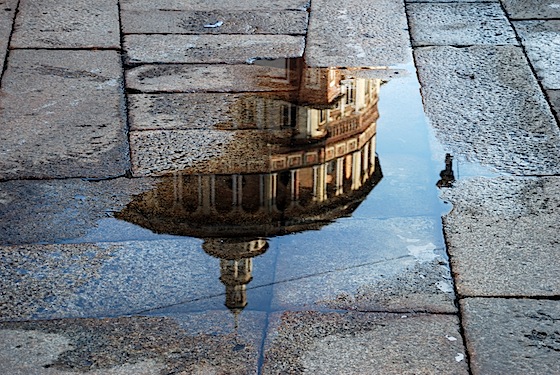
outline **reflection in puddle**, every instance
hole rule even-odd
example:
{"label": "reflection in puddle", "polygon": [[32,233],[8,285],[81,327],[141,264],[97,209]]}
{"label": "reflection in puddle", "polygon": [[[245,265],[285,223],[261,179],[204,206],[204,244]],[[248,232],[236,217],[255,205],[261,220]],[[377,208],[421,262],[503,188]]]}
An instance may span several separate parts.
{"label": "reflection in puddle", "polygon": [[[282,93],[239,96],[230,103],[225,121],[216,120],[216,126],[224,131],[239,130],[236,142],[247,144],[247,149],[239,149],[239,145],[218,145],[224,149],[220,156],[200,166],[193,164],[162,178],[155,189],[137,196],[116,217],[159,233],[202,238],[205,253],[220,259],[220,279],[226,290],[226,306],[233,311],[241,311],[247,304],[247,286],[252,280],[253,258],[266,252],[269,238],[286,234],[318,229],[338,218],[350,216],[382,177],[376,154],[376,130],[378,93],[382,80],[357,78],[336,69],[306,69],[301,59],[287,60],[257,61],[259,65],[273,68],[267,76],[277,86],[283,83],[290,89]],[[230,153],[228,147],[236,148],[238,152]],[[246,152],[257,149],[262,152]],[[267,145],[260,148],[256,144]]]}

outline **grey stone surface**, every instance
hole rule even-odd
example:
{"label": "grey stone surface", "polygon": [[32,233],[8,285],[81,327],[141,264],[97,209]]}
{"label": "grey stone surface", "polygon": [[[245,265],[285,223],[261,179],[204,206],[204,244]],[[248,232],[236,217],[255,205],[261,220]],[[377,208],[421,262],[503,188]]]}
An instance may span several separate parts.
{"label": "grey stone surface", "polygon": [[[159,9],[155,10],[136,11],[138,10],[125,11],[121,13],[124,33],[143,34],[159,33],[164,34],[272,34],[302,35],[306,33],[308,13],[304,11],[234,11],[228,10],[214,11],[172,11]],[[208,27],[219,22],[223,23],[217,27]]]}
{"label": "grey stone surface", "polygon": [[208,255],[202,249],[202,241],[191,237],[165,240],[111,242],[73,244],[0,246],[1,267],[0,321],[81,317],[118,316],[132,314],[185,302],[224,294],[224,286],[220,281],[220,261]]}
{"label": "grey stone surface", "polygon": [[290,81],[285,79],[286,71],[284,70],[264,66],[242,65],[227,65],[223,64],[209,65],[195,64],[191,65],[179,64],[167,64],[165,65],[145,65],[134,68],[126,72],[127,82],[127,88],[145,92],[181,92],[185,93],[194,92],[241,92],[288,91],[294,89]]}
{"label": "grey stone surface", "polygon": [[556,0],[501,0],[508,14],[511,19],[543,19],[560,18],[560,3]]}
{"label": "grey stone surface", "polygon": [[556,115],[556,117],[559,123],[560,123],[560,90],[547,90],[547,95],[550,101],[553,111]]}
{"label": "grey stone surface", "polygon": [[[52,367],[60,355],[67,351],[73,350],[72,340],[63,334],[47,333],[37,330],[4,329],[0,329],[0,362],[2,366],[2,370],[11,375],[74,375],[83,374],[83,371],[68,371],[68,369],[56,369]],[[151,359],[132,363],[112,366],[108,368],[98,369],[86,372],[91,375],[150,375],[157,374],[164,369],[162,365]]]}
{"label": "grey stone surface", "polygon": [[279,149],[274,146],[276,140],[289,139],[290,133],[255,131],[251,130],[235,131],[211,130],[164,130],[160,131],[136,131],[130,133],[132,168],[133,176],[160,176],[169,174],[176,171],[182,171],[186,173],[239,173],[239,168],[243,168],[245,173],[261,173],[269,170],[269,161],[268,156],[270,152]]}
{"label": "grey stone surface", "polygon": [[39,2],[31,0],[22,0],[19,5],[14,34],[11,43],[11,48],[66,48],[85,47],[120,48],[119,14],[116,0],[98,0],[93,3],[89,1],[79,0],[43,0]]}
{"label": "grey stone surface", "polygon": [[557,226],[560,221],[560,181],[559,177],[535,178],[523,178],[502,177],[498,178],[481,178],[462,181],[446,191],[444,197],[452,202],[454,207],[452,212],[444,218],[444,229],[458,293],[464,296],[558,296],[560,292],[560,281],[557,276],[560,272],[560,233]]}
{"label": "grey stone surface", "polygon": [[207,11],[222,10],[240,11],[245,10],[254,11],[255,9],[264,10],[306,10],[309,6],[309,0],[271,0],[264,3],[260,0],[226,0],[218,2],[209,2],[205,0],[193,0],[189,1],[179,0],[121,0],[121,6],[123,10],[156,10],[160,9],[177,10],[203,10]]}
{"label": "grey stone surface", "polygon": [[110,177],[124,174],[129,165],[128,152],[123,110],[122,75],[119,54],[114,51],[82,51],[12,50],[4,78],[1,93],[2,97],[0,142],[3,146],[0,152],[0,179],[71,177]]}
{"label": "grey stone surface", "polygon": [[[247,105],[256,105],[260,102],[270,103],[275,108],[292,105],[286,101],[266,94],[260,95],[252,93],[233,94],[229,93],[195,93],[191,94],[129,94],[129,118],[131,130],[176,130],[199,129],[233,129],[256,128],[254,122],[244,116],[243,108]],[[270,127],[280,127],[274,116],[270,115],[269,118],[264,119]],[[270,96],[270,101],[266,100]]]}
{"label": "grey stone surface", "polygon": [[516,36],[499,3],[456,3],[452,4],[409,4],[407,10],[413,46],[446,45],[464,46],[469,45],[503,45],[508,44],[517,45]]}
{"label": "grey stone surface", "polygon": [[[0,216],[2,220],[0,227],[0,244],[49,243],[91,238],[98,231],[98,240],[123,239],[122,235],[116,235],[100,224],[104,220],[109,221],[112,214],[121,210],[132,200],[133,195],[152,189],[153,181],[149,179],[120,179],[102,181],[86,181],[75,179],[62,180],[16,181],[0,182]],[[128,236],[142,236],[141,232],[136,234],[130,227],[126,231]],[[130,237],[124,239],[134,239]]]}
{"label": "grey stone surface", "polygon": [[327,374],[468,374],[468,368],[463,358],[464,352],[459,331],[458,319],[454,316],[438,315],[416,315],[357,313],[344,314],[309,312],[276,313],[271,317],[272,327],[269,328],[262,374],[295,373]]}
{"label": "grey stone surface", "polygon": [[279,251],[275,273],[276,277],[272,305],[274,309],[312,308],[323,307],[364,311],[412,311],[455,312],[453,288],[441,238],[438,232],[439,226],[438,219],[418,217],[381,220],[344,220],[322,228],[320,242],[314,232],[306,232],[278,239]]}
{"label": "grey stone surface", "polygon": [[545,89],[560,89],[560,72],[558,68],[560,64],[560,20],[553,20],[549,21],[522,21],[514,22],[514,26],[518,33],[527,52],[527,55],[535,70]]}
{"label": "grey stone surface", "polygon": [[17,0],[0,0],[0,73],[3,69],[7,51],[9,38],[12,31],[12,27],[17,5]]}
{"label": "grey stone surface", "polygon": [[271,59],[276,58],[299,57],[303,55],[305,41],[303,37],[286,35],[125,35],[124,44],[128,63],[242,63],[255,58],[262,58]]}
{"label": "grey stone surface", "polygon": [[342,2],[334,0],[314,0],[310,21],[306,49],[306,63],[312,67],[348,67],[371,66],[388,66],[408,63],[410,59],[409,42],[403,1],[385,0],[375,0],[371,1],[357,0],[350,0]]}
{"label": "grey stone surface", "polygon": [[439,140],[452,154],[493,167],[500,171],[517,174],[560,174],[560,132],[552,113],[521,49],[513,46],[476,46],[465,48],[443,47],[427,47],[415,49],[415,53],[425,110]]}
{"label": "grey stone surface", "polygon": [[[8,370],[10,374],[56,375],[61,374],[126,375],[174,373],[179,374],[195,374],[222,373],[243,375],[256,372],[263,329],[263,314],[248,314],[238,322],[245,327],[243,336],[239,336],[231,323],[218,331],[207,333],[203,331],[196,332],[196,328],[183,323],[189,320],[190,316],[168,318],[162,317],[132,317],[108,319],[70,319],[54,321],[15,323],[4,323],[0,325],[0,358],[6,358],[3,369]],[[221,325],[235,317],[222,314],[212,317],[209,312],[207,320]],[[247,334],[249,326],[251,335]]]}
{"label": "grey stone surface", "polygon": [[405,3],[475,3],[480,2],[487,3],[494,2],[498,3],[501,1],[499,0],[405,0]]}
{"label": "grey stone surface", "polygon": [[555,374],[560,373],[560,301],[545,300],[468,298],[461,300],[463,318],[467,347],[469,351],[471,367],[473,374]]}

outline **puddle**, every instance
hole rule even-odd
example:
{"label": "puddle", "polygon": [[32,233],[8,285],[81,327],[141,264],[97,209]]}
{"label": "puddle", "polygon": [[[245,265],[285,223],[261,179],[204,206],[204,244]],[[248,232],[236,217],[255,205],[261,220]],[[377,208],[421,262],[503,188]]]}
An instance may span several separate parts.
{"label": "puddle", "polygon": [[[259,77],[244,77],[243,85],[260,85],[256,91],[199,93],[135,94],[133,162],[136,176],[157,176],[151,188],[137,194],[111,217],[103,218],[84,235],[59,241],[55,251],[29,255],[29,265],[43,261],[42,280],[21,277],[20,283],[48,289],[49,278],[68,277],[67,290],[47,292],[43,301],[22,300],[31,319],[136,315],[177,315],[231,310],[236,317],[248,311],[263,313],[304,309],[327,310],[331,308],[400,311],[455,311],[440,218],[450,208],[438,198],[438,181],[445,186],[459,175],[453,160],[436,150],[424,116],[414,67],[378,68],[311,69],[304,66],[301,59],[290,60],[256,61]],[[80,269],[78,278],[70,265],[74,244],[90,248],[81,251],[89,255],[104,252],[95,270]],[[408,278],[404,297],[398,279],[408,272],[415,276]],[[89,195],[78,192],[72,196],[79,203],[87,204]],[[199,98],[192,108],[187,105],[197,94]]]}

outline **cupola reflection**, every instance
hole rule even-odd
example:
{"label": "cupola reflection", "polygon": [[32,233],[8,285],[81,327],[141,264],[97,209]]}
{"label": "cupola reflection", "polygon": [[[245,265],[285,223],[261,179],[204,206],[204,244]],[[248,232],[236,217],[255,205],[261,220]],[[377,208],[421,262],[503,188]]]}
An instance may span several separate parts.
{"label": "cupola reflection", "polygon": [[220,261],[220,280],[225,286],[225,305],[236,314],[247,306],[247,286],[252,281],[253,258],[265,253],[268,247],[267,239],[292,233],[318,229],[341,217],[349,216],[383,177],[376,154],[376,129],[378,92],[382,80],[361,78],[350,70],[305,67],[300,58],[295,60],[265,61],[259,63],[271,67],[290,89],[285,92],[261,93],[241,97],[231,105],[230,112],[240,121],[232,127],[238,129],[252,129],[251,137],[255,137],[254,128],[268,144],[267,151],[261,154],[249,153],[227,163],[212,163],[211,173],[204,173],[194,168],[177,171],[161,178],[154,189],[135,197],[116,217],[160,233],[194,237],[204,239],[203,250]]}

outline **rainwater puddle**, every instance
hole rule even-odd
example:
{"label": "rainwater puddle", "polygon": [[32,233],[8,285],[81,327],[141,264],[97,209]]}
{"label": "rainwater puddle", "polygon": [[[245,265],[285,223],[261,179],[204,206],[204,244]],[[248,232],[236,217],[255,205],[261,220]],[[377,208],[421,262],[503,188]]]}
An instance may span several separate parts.
{"label": "rainwater puddle", "polygon": [[[267,314],[289,310],[431,311],[436,312],[455,312],[454,299],[441,226],[441,216],[451,208],[439,199],[437,185],[446,186],[455,178],[454,161],[437,148],[424,117],[418,83],[412,65],[389,69],[310,69],[299,60],[259,62],[256,76],[244,78],[259,90],[230,93],[210,92],[198,95],[198,105],[179,107],[192,94],[170,93],[137,94],[140,100],[152,101],[146,110],[146,123],[137,122],[136,138],[150,137],[144,153],[137,152],[135,171],[138,176],[156,176],[151,188],[137,194],[118,211],[100,221],[84,235],[57,241],[63,248],[28,257],[26,264],[28,274],[40,269],[37,277],[22,282],[49,290],[43,301],[21,301],[26,307],[9,319],[147,315],[172,317],[199,323],[201,331],[218,332],[221,325],[255,325],[266,331]],[[154,146],[161,135],[170,140],[159,148]],[[77,194],[76,204],[88,203],[88,196]],[[183,121],[172,121],[180,108]],[[198,139],[210,133],[215,134],[211,140]]]}

